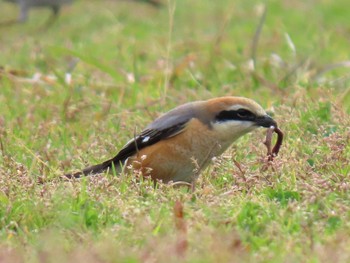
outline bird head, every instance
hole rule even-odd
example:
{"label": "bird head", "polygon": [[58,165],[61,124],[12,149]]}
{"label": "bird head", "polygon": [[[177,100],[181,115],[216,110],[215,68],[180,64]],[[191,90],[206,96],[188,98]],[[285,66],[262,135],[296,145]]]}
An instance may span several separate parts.
{"label": "bird head", "polygon": [[211,118],[210,125],[221,139],[230,141],[232,142],[248,132],[250,132],[259,127],[263,127],[268,128],[272,126],[277,127],[276,121],[271,118],[260,105],[251,99],[240,97],[224,97],[220,98],[214,99],[206,101],[208,111],[211,113]]}

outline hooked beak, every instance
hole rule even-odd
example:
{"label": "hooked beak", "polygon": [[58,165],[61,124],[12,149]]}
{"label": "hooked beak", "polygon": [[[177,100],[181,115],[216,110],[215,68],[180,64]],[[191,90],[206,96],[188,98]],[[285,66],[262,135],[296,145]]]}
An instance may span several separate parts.
{"label": "hooked beak", "polygon": [[277,122],[268,115],[264,115],[266,116],[261,116],[256,118],[255,121],[255,125],[263,127],[268,128],[272,126],[277,127]]}

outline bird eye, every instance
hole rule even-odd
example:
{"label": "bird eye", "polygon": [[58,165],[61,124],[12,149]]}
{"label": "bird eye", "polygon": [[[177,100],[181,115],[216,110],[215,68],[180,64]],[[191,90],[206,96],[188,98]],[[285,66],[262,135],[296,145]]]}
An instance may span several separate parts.
{"label": "bird eye", "polygon": [[216,120],[220,122],[229,121],[254,121],[254,120],[256,117],[253,113],[248,110],[244,109],[239,109],[237,110],[231,110],[225,111],[227,110],[222,111],[216,116]]}
{"label": "bird eye", "polygon": [[243,109],[239,109],[237,112],[237,116],[243,119],[245,119],[253,116],[253,115],[250,111]]}

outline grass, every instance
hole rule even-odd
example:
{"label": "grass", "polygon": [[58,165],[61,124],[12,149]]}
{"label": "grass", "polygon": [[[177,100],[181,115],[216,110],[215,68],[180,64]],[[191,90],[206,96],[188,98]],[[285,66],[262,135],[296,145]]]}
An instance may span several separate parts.
{"label": "grass", "polygon": [[[350,164],[350,139],[349,18],[346,7],[348,1],[268,1],[265,21],[257,41],[255,68],[251,64],[252,42],[264,7],[263,3],[242,1],[170,1],[160,10],[141,3],[110,1],[79,1],[64,9],[56,23],[46,30],[39,29],[49,15],[49,10],[32,10],[28,23],[0,29],[0,116],[0,260],[8,262],[179,262],[350,262]],[[263,171],[265,148],[262,142],[266,132],[261,130],[242,138],[209,168],[201,174],[194,193],[160,184],[156,190],[148,180],[137,181],[134,177],[103,175],[67,183],[53,180],[63,173],[102,161],[114,155],[135,132],[139,131],[158,115],[181,103],[224,95],[238,95],[254,98],[273,115],[286,135],[285,143],[272,168]],[[16,6],[1,3],[4,20],[17,16]],[[175,218],[177,200],[183,208],[184,217]],[[72,73],[72,83],[65,82],[67,71]],[[51,181],[42,185],[36,183],[39,177]],[[40,73],[41,81],[33,81],[33,76]]]}

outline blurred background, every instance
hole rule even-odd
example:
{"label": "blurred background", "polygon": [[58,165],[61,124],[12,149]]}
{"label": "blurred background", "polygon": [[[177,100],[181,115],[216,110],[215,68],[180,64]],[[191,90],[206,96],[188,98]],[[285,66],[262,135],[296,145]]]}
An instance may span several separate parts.
{"label": "blurred background", "polygon": [[[60,75],[70,70],[75,59],[79,59],[73,80],[80,74],[106,84],[130,86],[130,80],[136,89],[147,85],[158,86],[159,81],[175,83],[178,90],[184,87],[198,88],[202,86],[210,90],[215,90],[227,84],[233,86],[237,83],[250,89],[256,88],[256,78],[247,77],[244,70],[250,67],[249,62],[252,57],[256,63],[255,70],[263,74],[265,79],[272,82],[281,88],[285,88],[297,79],[315,82],[336,81],[340,87],[345,80],[339,80],[348,70],[349,55],[346,48],[349,43],[349,18],[346,11],[346,1],[309,1],[302,3],[295,1],[272,1],[264,2],[254,1],[247,3],[243,1],[206,1],[128,0],[74,1],[70,4],[64,4],[67,0],[27,0],[29,15],[25,23],[10,25],[3,25],[0,29],[0,65],[11,70],[22,70],[30,75],[36,73]],[[1,21],[16,20],[20,13],[19,6],[2,0],[0,14]],[[49,2],[63,6],[56,20],[47,28],[46,24],[52,13],[49,8],[29,8],[37,2]],[[260,19],[266,7],[266,17],[261,25],[261,32],[253,45]]]}
{"label": "blurred background", "polygon": [[[130,126],[124,137],[133,132],[135,123],[143,127],[160,112],[187,101],[226,95],[235,95],[251,97],[259,102],[273,114],[275,106],[286,104],[291,105],[307,94],[310,101],[323,102],[316,114],[321,114],[326,122],[331,119],[330,103],[340,104],[349,113],[350,108],[349,79],[349,58],[350,18],[345,7],[347,1],[308,1],[304,3],[297,1],[215,1],[117,0],[84,1],[28,0],[17,4],[1,1],[0,53],[1,85],[0,96],[2,119],[15,131],[22,135],[36,133],[36,127],[53,123],[69,135],[64,140],[67,148],[51,161],[69,159],[73,134],[78,133],[77,140],[82,143],[83,149],[96,140],[94,135],[98,133],[112,141],[111,137],[121,127]],[[101,145],[100,150],[107,155],[119,148],[127,138]],[[45,131],[54,137],[53,142],[63,142],[57,136],[58,130]],[[27,20],[17,23],[20,12],[28,12]],[[52,8],[55,4],[61,10],[52,21]],[[44,7],[34,6],[40,2]],[[15,20],[12,24],[5,22]]]}

